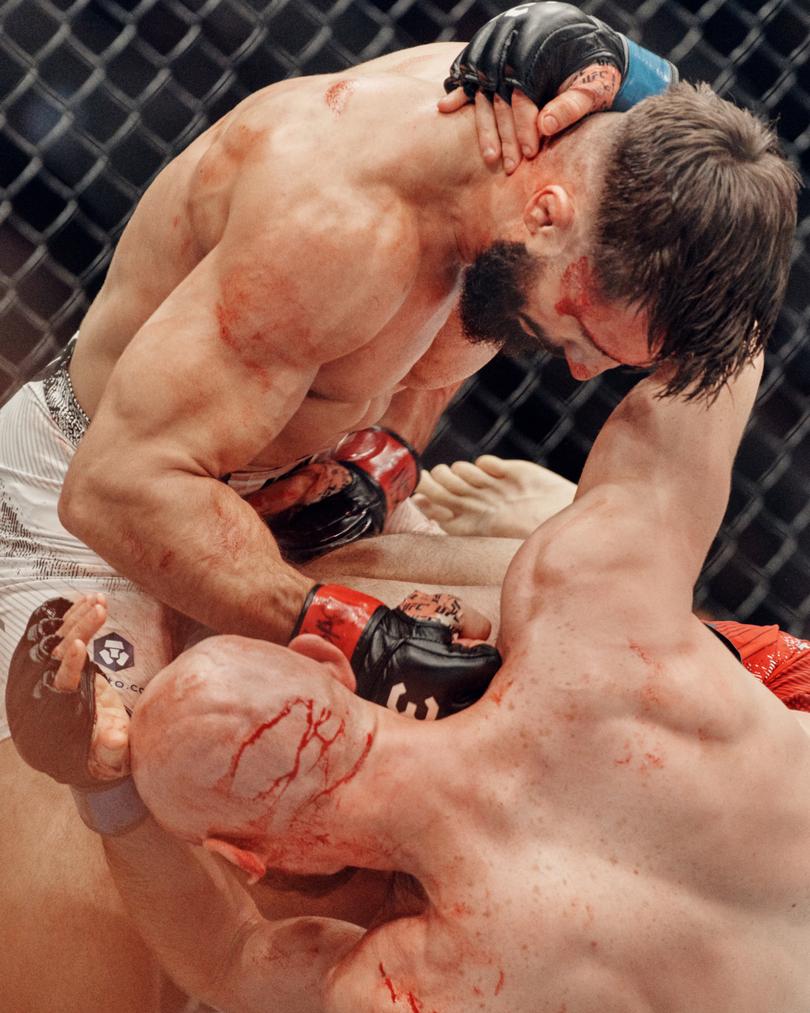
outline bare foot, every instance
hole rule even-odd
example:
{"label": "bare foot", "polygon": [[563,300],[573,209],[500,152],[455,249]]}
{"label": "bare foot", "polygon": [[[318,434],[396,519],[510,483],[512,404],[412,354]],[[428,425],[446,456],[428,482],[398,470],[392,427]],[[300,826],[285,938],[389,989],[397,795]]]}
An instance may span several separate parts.
{"label": "bare foot", "polygon": [[492,455],[483,455],[473,463],[461,461],[449,466],[441,464],[424,473],[414,496],[416,503],[425,515],[439,524],[448,534],[522,538],[527,537],[544,521],[572,502],[576,489],[575,484],[547,469],[528,461],[518,460],[504,460]]}

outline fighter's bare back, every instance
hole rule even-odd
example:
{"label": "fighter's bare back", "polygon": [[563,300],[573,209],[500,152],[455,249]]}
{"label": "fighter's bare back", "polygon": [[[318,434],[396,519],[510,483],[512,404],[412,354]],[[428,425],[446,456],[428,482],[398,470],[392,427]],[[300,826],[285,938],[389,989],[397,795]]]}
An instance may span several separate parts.
{"label": "fighter's bare back", "polygon": [[[460,1013],[475,1009],[559,1013],[765,1013],[804,1013],[810,994],[810,857],[810,743],[802,723],[737,663],[690,611],[691,586],[702,552],[691,539],[660,534],[682,507],[685,494],[673,489],[666,470],[642,458],[643,439],[623,444],[614,431],[614,469],[644,473],[655,507],[638,509],[645,485],[599,486],[537,531],[518,552],[503,584],[501,641],[506,661],[482,702],[452,721],[417,732],[443,742],[422,743],[425,755],[442,757],[440,774],[429,782],[414,778],[442,836],[412,841],[432,907],[422,918],[394,922],[364,939],[337,972],[334,1011],[383,1009],[386,993],[395,1008]],[[404,826],[421,803],[404,789],[397,795]],[[708,493],[708,515],[723,508],[725,488]],[[352,1008],[342,989],[357,1001],[364,990],[376,999]],[[442,805],[454,816],[442,822]]]}

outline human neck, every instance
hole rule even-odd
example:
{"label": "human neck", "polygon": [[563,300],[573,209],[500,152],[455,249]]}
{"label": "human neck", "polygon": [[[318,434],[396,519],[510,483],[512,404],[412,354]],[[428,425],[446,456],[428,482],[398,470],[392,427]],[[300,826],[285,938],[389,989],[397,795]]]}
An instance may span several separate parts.
{"label": "human neck", "polygon": [[597,183],[598,151],[602,151],[611,126],[612,117],[603,115],[590,118],[574,131],[542,145],[539,154],[532,160],[523,160],[516,171],[508,177],[502,168],[489,169],[480,156],[473,111],[469,108],[448,118],[453,121],[448,131],[434,131],[432,142],[434,150],[430,164],[440,167],[431,179],[433,195],[430,205],[436,214],[452,222],[457,247],[462,261],[469,264],[481,252],[497,241],[525,242],[528,236],[523,217],[530,195],[545,185],[553,183],[566,185],[571,192],[583,195],[593,191]]}
{"label": "human neck", "polygon": [[317,839],[323,843],[318,855],[313,855],[316,865],[331,869],[349,865],[384,871],[404,871],[420,877],[423,872],[422,852],[417,843],[424,839],[423,830],[438,818],[433,801],[436,793],[423,790],[436,754],[435,723],[407,720],[386,710],[365,704],[374,714],[371,747],[362,765],[351,778],[347,778],[333,797],[335,804],[320,814]]}

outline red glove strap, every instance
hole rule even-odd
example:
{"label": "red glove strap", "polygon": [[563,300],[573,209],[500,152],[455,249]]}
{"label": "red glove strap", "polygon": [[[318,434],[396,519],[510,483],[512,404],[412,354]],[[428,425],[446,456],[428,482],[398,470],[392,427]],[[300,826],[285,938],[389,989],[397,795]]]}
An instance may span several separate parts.
{"label": "red glove strap", "polygon": [[337,646],[350,662],[358,642],[373,614],[384,605],[380,600],[342,585],[316,585],[305,603],[303,611],[293,635],[304,634],[315,634]]}
{"label": "red glove strap", "polygon": [[387,514],[410,496],[418,483],[420,471],[418,458],[414,450],[396,434],[381,428],[369,428],[349,434],[337,447],[333,456],[336,461],[350,463],[366,472],[382,489],[386,498]]}

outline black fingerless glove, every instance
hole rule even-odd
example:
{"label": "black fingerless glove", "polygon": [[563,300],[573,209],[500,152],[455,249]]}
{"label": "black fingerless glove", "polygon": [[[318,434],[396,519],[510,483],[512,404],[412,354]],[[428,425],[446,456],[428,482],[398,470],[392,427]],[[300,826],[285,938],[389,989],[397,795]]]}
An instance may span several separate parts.
{"label": "black fingerless glove", "polygon": [[597,18],[588,15],[571,5],[552,1],[521,5],[501,13],[482,27],[454,61],[443,87],[449,92],[460,85],[471,98],[480,90],[490,97],[496,93],[510,102],[513,89],[519,88],[540,107],[552,99],[570,75],[592,64],[610,64],[622,74],[622,85],[612,104],[614,110],[625,111],[646,97],[664,92],[679,80],[677,69],[668,61],[644,49]]}
{"label": "black fingerless glove", "polygon": [[5,696],[7,717],[12,739],[19,755],[30,766],[60,783],[70,785],[81,817],[87,826],[96,832],[114,835],[126,832],[143,821],[147,812],[130,777],[100,782],[90,776],[88,765],[96,716],[95,697],[95,679],[100,670],[93,662],[86,660],[77,692],[64,692],[54,688],[53,680],[59,665],[51,653],[62,640],[56,633],[72,603],[63,597],[46,601],[33,612],[11,659]]}
{"label": "black fingerless glove", "polygon": [[349,660],[357,680],[357,693],[365,699],[418,719],[443,718],[466,708],[482,696],[501,664],[500,655],[495,648],[485,644],[472,646],[454,643],[451,629],[441,623],[414,619],[398,609],[391,609],[375,598],[339,585],[315,585],[308,595],[294,633],[315,633],[336,645]]}
{"label": "black fingerless glove", "polygon": [[96,783],[89,775],[87,766],[95,720],[95,675],[99,670],[92,662],[86,662],[78,690],[71,694],[54,689],[53,680],[59,664],[50,655],[61,640],[55,633],[72,603],[65,598],[48,600],[33,612],[12,657],[6,689],[6,708],[11,735],[18,753],[27,764],[61,783],[88,787]]}
{"label": "black fingerless glove", "polygon": [[[401,437],[387,429],[375,427],[349,434],[330,458],[346,470],[346,483],[337,491],[314,502],[296,504],[266,520],[285,558],[293,562],[305,562],[346,544],[381,532],[392,510],[411,495],[419,481],[420,467],[418,455]],[[317,461],[298,470],[319,467]]]}

